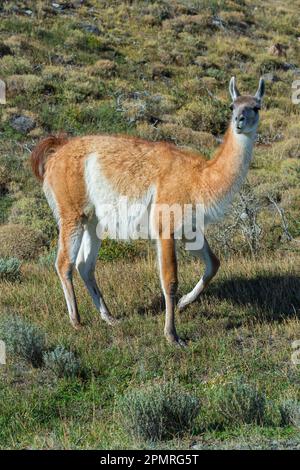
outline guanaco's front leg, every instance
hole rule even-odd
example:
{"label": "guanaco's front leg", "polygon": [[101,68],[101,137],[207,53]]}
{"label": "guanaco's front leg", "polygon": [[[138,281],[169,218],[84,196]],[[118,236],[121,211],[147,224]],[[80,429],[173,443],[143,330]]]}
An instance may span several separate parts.
{"label": "guanaco's front leg", "polygon": [[201,258],[205,265],[205,272],[191,292],[183,296],[179,301],[178,305],[178,309],[181,310],[185,309],[188,305],[196,301],[199,296],[206,288],[211,280],[216,274],[220,266],[220,262],[216,255],[212,251],[205,237],[204,239],[204,244],[202,249],[190,252],[193,256]]}
{"label": "guanaco's front leg", "polygon": [[177,265],[174,236],[169,239],[160,238],[158,241],[158,246],[159,262],[161,283],[165,299],[166,313],[164,334],[169,342],[181,345],[186,345],[177,335],[175,324],[175,297],[177,290],[178,281],[177,280]]}

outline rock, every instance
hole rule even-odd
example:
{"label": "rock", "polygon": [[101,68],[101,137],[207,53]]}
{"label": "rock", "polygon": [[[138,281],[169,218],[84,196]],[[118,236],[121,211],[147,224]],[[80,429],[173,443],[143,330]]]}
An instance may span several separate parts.
{"label": "rock", "polygon": [[284,62],[282,65],[282,69],[286,71],[291,70],[297,70],[297,65],[296,65],[292,63]]}
{"label": "rock", "polygon": [[219,17],[217,16],[213,16],[211,20],[211,24],[216,27],[221,29],[225,29],[225,22]]}
{"label": "rock", "polygon": [[13,55],[13,54],[9,46],[5,45],[4,43],[0,43],[0,58],[4,57],[6,55]]}
{"label": "rock", "polygon": [[62,2],[60,3],[54,2],[51,4],[53,9],[58,12],[61,11],[69,9],[74,9],[79,8],[82,6],[83,2],[83,0],[75,0],[72,2]]}
{"label": "rock", "polygon": [[21,115],[16,115],[18,116],[14,116],[11,120],[11,125],[16,131],[21,133],[26,134],[32,130],[36,127],[36,122],[31,118],[27,116]]}
{"label": "rock", "polygon": [[79,27],[81,29],[88,33],[90,33],[99,36],[101,33],[100,29],[96,26],[97,25],[82,23],[84,24],[80,24]]}
{"label": "rock", "polygon": [[279,43],[276,43],[271,46],[270,46],[268,50],[269,54],[279,57],[286,57],[286,50],[285,52],[286,46],[283,45]]}
{"label": "rock", "polygon": [[273,82],[273,83],[281,80],[272,72],[268,72],[263,75],[262,76],[263,79],[268,82]]}

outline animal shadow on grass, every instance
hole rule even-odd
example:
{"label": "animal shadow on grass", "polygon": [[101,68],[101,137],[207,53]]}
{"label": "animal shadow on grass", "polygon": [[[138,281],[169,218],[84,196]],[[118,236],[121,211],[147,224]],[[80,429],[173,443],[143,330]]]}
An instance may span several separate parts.
{"label": "animal shadow on grass", "polygon": [[206,296],[215,298],[221,300],[227,300],[234,304],[241,306],[253,306],[256,313],[250,319],[269,321],[282,321],[284,318],[296,316],[300,318],[300,277],[293,275],[271,275],[269,276],[260,276],[250,279],[238,277],[215,284],[211,284],[205,294]]}
{"label": "animal shadow on grass", "polygon": [[[251,319],[267,321],[282,321],[284,318],[296,316],[300,318],[300,277],[293,275],[279,276],[281,275],[272,275],[270,276],[260,276],[250,279],[238,277],[223,281],[217,282],[212,282],[207,289],[199,298],[196,302],[201,304],[201,300],[204,295],[207,299],[228,300],[234,305],[242,306],[252,306],[255,311],[255,315],[251,315]],[[164,309],[164,300],[162,294],[154,297],[150,304],[139,306],[137,310],[138,314],[143,315],[149,314],[154,315],[160,314]]]}
{"label": "animal shadow on grass", "polygon": [[149,314],[152,315],[157,315],[164,311],[165,308],[165,304],[164,300],[163,295],[158,295],[153,298],[151,302],[145,305],[139,305],[137,309],[137,313],[142,316]]}

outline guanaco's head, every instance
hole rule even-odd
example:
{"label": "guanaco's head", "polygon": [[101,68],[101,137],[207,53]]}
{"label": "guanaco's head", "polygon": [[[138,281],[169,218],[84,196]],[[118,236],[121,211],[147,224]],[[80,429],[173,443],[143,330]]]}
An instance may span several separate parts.
{"label": "guanaco's head", "polygon": [[262,100],[265,90],[265,85],[264,80],[260,77],[259,86],[254,96],[250,95],[241,95],[237,89],[235,77],[232,77],[229,86],[229,90],[232,100],[231,108],[233,112],[232,121],[235,131],[239,134],[249,134],[255,131],[258,125],[259,119],[259,112]]}

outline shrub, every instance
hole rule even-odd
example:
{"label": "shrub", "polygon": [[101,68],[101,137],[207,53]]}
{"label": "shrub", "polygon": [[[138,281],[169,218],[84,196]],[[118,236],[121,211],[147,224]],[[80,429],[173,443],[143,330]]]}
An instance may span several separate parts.
{"label": "shrub", "polygon": [[19,95],[21,93],[27,93],[27,94],[40,92],[41,88],[41,78],[35,75],[29,74],[23,75],[13,75],[7,78],[6,84],[9,91],[10,97]]}
{"label": "shrub", "polygon": [[118,259],[126,259],[128,260],[136,258],[145,254],[147,245],[147,241],[140,240],[132,241],[127,241],[115,240],[107,238],[104,238],[101,243],[101,248],[99,254],[99,259],[106,261],[112,261]]}
{"label": "shrub", "polygon": [[281,425],[284,426],[289,426],[291,425],[300,428],[300,402],[296,400],[291,399],[283,401],[280,405],[279,408],[281,419]]}
{"label": "shrub", "polygon": [[5,317],[0,324],[0,338],[6,343],[7,351],[13,354],[15,354],[30,362],[35,367],[40,366],[42,363],[43,352],[46,344],[45,336],[40,329],[17,316],[13,316],[11,317]]}
{"label": "shrub", "polygon": [[7,224],[0,227],[0,257],[7,258],[16,257],[22,260],[30,259],[36,257],[39,253],[44,245],[45,241],[43,234],[39,231],[23,225],[13,224]]}
{"label": "shrub", "polygon": [[48,205],[47,201],[42,193],[38,193],[30,196],[21,197],[14,202],[11,208],[9,218],[9,223],[26,226],[41,232],[47,240],[53,239],[57,233],[57,224],[51,210]]}
{"label": "shrub", "polygon": [[56,82],[65,78],[66,74],[67,76],[66,68],[60,65],[46,65],[41,72],[42,76],[45,81],[51,81],[55,80]]}
{"label": "shrub", "polygon": [[222,133],[226,128],[229,115],[228,109],[225,104],[224,104],[219,101],[204,98],[202,101],[199,100],[191,102],[182,107],[177,114],[176,119],[178,124],[188,127],[196,131],[202,131],[211,133],[215,135]]}
{"label": "shrub", "polygon": [[263,425],[266,421],[266,400],[265,395],[260,392],[254,387],[239,380],[235,381],[217,390],[217,399],[215,405],[215,411],[222,424],[226,426],[237,426],[245,424],[252,424]]}
{"label": "shrub", "polygon": [[38,263],[42,266],[46,268],[50,268],[55,266],[55,263],[57,255],[57,251],[54,249],[40,256],[38,260]]}
{"label": "shrub", "polygon": [[199,410],[199,403],[198,399],[188,393],[184,389],[173,383],[168,383],[164,384],[157,384],[135,389],[129,390],[120,401],[121,414],[124,426],[133,437],[150,441],[161,440],[171,438],[191,429],[194,420],[198,414]]}
{"label": "shrub", "polygon": [[171,123],[167,123],[159,125],[155,128],[149,124],[145,123],[141,123],[137,128],[139,135],[143,138],[154,140],[158,140],[171,141],[177,145],[194,147],[196,149],[205,153],[214,148],[215,144],[215,140],[213,136],[206,132],[198,132],[186,127]]}
{"label": "shrub", "polygon": [[7,186],[10,180],[10,176],[8,168],[3,164],[2,165],[0,161],[0,195],[1,197],[8,192]]}
{"label": "shrub", "polygon": [[[288,205],[288,209],[284,208],[280,202],[280,187],[276,184],[276,180],[273,180],[272,185],[262,184],[255,186],[252,182],[252,186],[246,183],[233,201],[230,210],[224,219],[214,228],[208,227],[208,235],[211,241],[220,252],[226,256],[233,253],[238,253],[251,254],[253,257],[262,251],[268,249],[273,250],[286,240],[287,233],[286,220],[289,216],[291,208],[290,199]],[[291,183],[294,179],[294,174],[291,170]]]}
{"label": "shrub", "polygon": [[[8,217],[12,202],[12,199],[9,194],[4,196],[0,194],[0,224],[6,223]],[[1,191],[1,186],[0,188],[0,193]]]}
{"label": "shrub", "polygon": [[116,63],[108,59],[101,59],[96,62],[91,66],[89,68],[90,74],[106,78],[115,75],[116,71]]}
{"label": "shrub", "polygon": [[69,74],[68,78],[65,85],[66,85],[63,91],[63,97],[68,101],[79,103],[84,102],[88,97],[98,99],[103,98],[104,94],[104,88],[101,82],[96,78],[89,75],[90,74],[82,73],[80,76],[76,70],[76,74]]}
{"label": "shrub", "polygon": [[212,26],[211,18],[209,14],[205,13],[200,15],[183,15],[179,16],[174,19],[164,21],[163,26],[166,29],[170,29],[177,33],[180,33],[184,31],[192,34],[196,34],[203,31],[203,30]]}
{"label": "shrub", "polygon": [[7,55],[0,59],[0,68],[2,73],[6,75],[19,74],[24,74],[31,73],[32,69],[31,65],[28,59],[19,57],[9,56],[11,55]]}
{"label": "shrub", "polygon": [[177,107],[176,101],[171,95],[155,94],[151,95],[146,92],[135,92],[128,95],[124,100],[120,100],[119,106],[129,123],[132,123],[140,121],[145,121],[151,123],[164,119],[164,116],[171,114]]}
{"label": "shrub", "polygon": [[79,372],[80,368],[80,363],[78,359],[72,351],[69,351],[62,346],[57,346],[54,350],[49,352],[45,352],[43,356],[44,365],[53,372],[59,377],[72,377],[76,376]]}
{"label": "shrub", "polygon": [[67,132],[78,133],[82,134],[96,132],[114,132],[116,133],[128,131],[129,127],[125,119],[120,112],[116,111],[109,103],[104,103],[100,105],[98,101],[96,103],[92,102],[88,106],[87,104],[80,106],[72,102],[70,105],[61,104],[54,108],[49,108],[49,106],[42,106],[40,117],[43,126],[54,131],[59,131],[63,128]]}
{"label": "shrub", "polygon": [[0,280],[3,280],[14,281],[20,278],[21,272],[20,273],[21,261],[16,258],[10,258],[6,259],[0,258]]}

